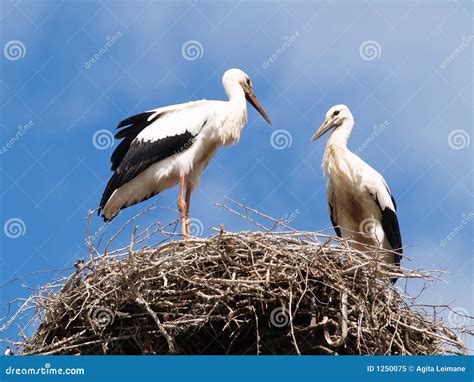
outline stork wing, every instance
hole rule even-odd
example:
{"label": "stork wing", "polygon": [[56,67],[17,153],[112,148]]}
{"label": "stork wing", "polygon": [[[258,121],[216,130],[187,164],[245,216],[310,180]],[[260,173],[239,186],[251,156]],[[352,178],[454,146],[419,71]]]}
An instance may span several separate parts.
{"label": "stork wing", "polygon": [[[204,100],[168,106],[152,110],[132,116],[123,120],[118,124],[117,129],[121,129],[115,136],[116,139],[123,139],[121,143],[117,146],[111,157],[112,167],[112,171],[116,171],[129,150],[131,145],[134,140],[140,133],[154,124],[155,128],[161,124],[156,124],[155,122],[167,115],[183,110],[190,110],[206,101]],[[190,127],[183,124],[179,124],[174,130],[177,131],[188,128]],[[161,132],[162,136],[170,135],[174,132],[165,131]]]}
{"label": "stork wing", "polygon": [[328,182],[327,193],[328,210],[329,210],[331,222],[336,233],[337,237],[342,237],[342,234],[337,222],[337,216],[334,209],[334,205],[335,201],[334,200],[335,194],[334,194],[332,186],[330,182]]}
{"label": "stork wing", "polygon": [[395,256],[395,264],[399,266],[403,252],[402,246],[402,242],[398,220],[396,212],[396,203],[384,179],[380,176],[382,181],[369,192],[374,198],[375,201],[381,212],[381,224],[388,241],[395,252],[399,254]]}
{"label": "stork wing", "polygon": [[116,138],[123,138],[122,142],[117,147],[111,157],[113,174],[104,191],[99,208],[103,208],[114,191],[138,175],[154,163],[184,151],[192,145],[196,137],[207,122],[207,114],[205,108],[196,108],[203,100],[190,103],[171,106],[153,110],[136,115],[121,121],[117,128],[123,129],[116,134]]}

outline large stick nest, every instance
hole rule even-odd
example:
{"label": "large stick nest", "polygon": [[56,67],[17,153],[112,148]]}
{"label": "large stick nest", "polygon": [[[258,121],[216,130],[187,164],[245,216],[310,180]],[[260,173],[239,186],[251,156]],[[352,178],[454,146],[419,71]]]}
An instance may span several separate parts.
{"label": "large stick nest", "polygon": [[397,287],[390,284],[390,278],[397,274],[399,278],[421,278],[426,276],[417,272],[382,266],[378,260],[384,253],[365,254],[354,250],[336,237],[301,232],[265,233],[230,233],[222,231],[211,238],[169,242],[156,248],[132,249],[118,256],[101,256],[78,266],[77,270],[59,290],[45,289],[33,300],[41,322],[35,334],[20,346],[22,354],[430,354],[465,353],[465,349],[458,336],[441,321],[420,308]]}

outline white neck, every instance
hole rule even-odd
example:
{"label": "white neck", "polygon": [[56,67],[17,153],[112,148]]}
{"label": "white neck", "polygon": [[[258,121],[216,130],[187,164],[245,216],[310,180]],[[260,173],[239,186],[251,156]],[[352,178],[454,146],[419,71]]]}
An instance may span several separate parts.
{"label": "white neck", "polygon": [[347,142],[351,132],[354,125],[354,119],[344,119],[343,123],[332,131],[327,143],[327,147],[331,145],[346,148],[347,146]]}
{"label": "white neck", "polygon": [[242,123],[242,128],[247,120],[247,107],[245,94],[243,89],[241,85],[235,82],[228,83],[224,83],[224,88],[229,99],[229,102],[237,117],[237,118],[241,119]]}
{"label": "white neck", "polygon": [[246,100],[244,91],[241,85],[234,82],[230,83],[224,83],[224,88],[230,102],[234,104],[239,105],[241,108],[246,109]]}
{"label": "white neck", "polygon": [[354,124],[353,119],[344,119],[343,123],[333,130],[327,142],[323,158],[322,166],[326,174],[336,176],[350,172],[351,167],[347,165],[346,161],[348,157],[347,152],[348,154],[347,142]]}
{"label": "white neck", "polygon": [[226,118],[226,122],[219,131],[220,140],[225,145],[234,144],[239,140],[241,131],[247,120],[247,108],[244,90],[240,84],[234,82],[230,83],[224,83],[224,87],[229,99],[229,104],[231,111]]}

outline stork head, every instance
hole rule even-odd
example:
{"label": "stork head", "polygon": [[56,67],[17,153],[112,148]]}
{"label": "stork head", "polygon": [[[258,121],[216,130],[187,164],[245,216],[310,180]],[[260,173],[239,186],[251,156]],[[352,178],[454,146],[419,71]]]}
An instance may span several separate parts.
{"label": "stork head", "polygon": [[328,131],[332,129],[336,129],[340,126],[346,121],[353,121],[353,117],[349,109],[346,105],[341,104],[331,107],[327,113],[325,121],[322,123],[320,127],[312,137],[311,140],[314,141],[321,137]]}
{"label": "stork head", "polygon": [[239,69],[234,68],[226,71],[223,76],[223,84],[226,91],[230,98],[232,97],[233,91],[235,88],[240,87],[244,91],[245,97],[252,105],[262,116],[270,125],[271,121],[270,119],[257,99],[253,91],[251,81],[249,77],[246,73]]}

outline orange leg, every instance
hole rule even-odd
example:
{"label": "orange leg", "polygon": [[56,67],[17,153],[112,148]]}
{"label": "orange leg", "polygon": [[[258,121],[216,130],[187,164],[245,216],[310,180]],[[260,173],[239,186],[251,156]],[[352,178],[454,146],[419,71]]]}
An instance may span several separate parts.
{"label": "orange leg", "polygon": [[180,215],[181,230],[181,234],[183,238],[184,239],[188,239],[189,237],[187,230],[186,221],[186,202],[184,197],[185,185],[185,178],[183,175],[180,180],[180,186],[178,200],[178,207]]}
{"label": "orange leg", "polygon": [[186,186],[185,206],[185,215],[186,233],[188,238],[189,238],[190,232],[190,202],[192,190],[192,186],[189,182]]}

